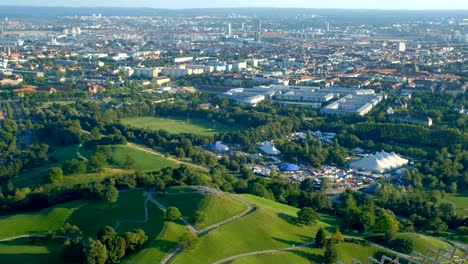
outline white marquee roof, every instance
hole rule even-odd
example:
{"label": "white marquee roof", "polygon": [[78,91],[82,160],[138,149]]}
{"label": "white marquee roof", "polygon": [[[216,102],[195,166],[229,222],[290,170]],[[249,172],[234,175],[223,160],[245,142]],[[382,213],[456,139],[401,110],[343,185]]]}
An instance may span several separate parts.
{"label": "white marquee roof", "polygon": [[350,167],[361,170],[366,170],[375,172],[380,173],[386,172],[391,170],[399,168],[408,164],[408,160],[401,157],[393,152],[389,153],[383,151],[375,154],[376,155],[371,155],[363,158],[350,164]]}
{"label": "white marquee roof", "polygon": [[269,155],[279,155],[281,152],[277,149],[276,149],[274,145],[267,141],[266,141],[262,143],[264,144],[260,147],[260,150]]}

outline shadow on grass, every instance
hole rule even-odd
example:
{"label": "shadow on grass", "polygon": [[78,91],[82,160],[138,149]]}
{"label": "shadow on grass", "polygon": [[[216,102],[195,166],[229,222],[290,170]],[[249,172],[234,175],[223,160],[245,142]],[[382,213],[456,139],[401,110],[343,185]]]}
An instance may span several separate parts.
{"label": "shadow on grass", "polygon": [[287,244],[283,247],[287,247],[298,246],[305,243],[309,242],[312,240],[308,240],[302,239],[302,241],[292,240],[288,240],[280,238],[273,237],[273,240],[275,240],[282,243]]}
{"label": "shadow on grass", "polygon": [[278,213],[278,217],[279,217],[288,223],[294,225],[298,225],[297,218],[293,216],[283,213]]}
{"label": "shadow on grass", "polygon": [[291,250],[287,252],[289,252],[293,253],[304,258],[308,260],[312,263],[323,263],[324,261],[323,256],[318,254],[310,253],[299,250]]}
{"label": "shadow on grass", "polygon": [[[45,238],[37,237],[31,238],[23,238],[10,241],[6,241],[0,242],[0,247],[2,248],[2,252],[0,255],[0,263],[56,263],[60,258],[61,260],[60,254],[62,246],[63,241],[58,239],[56,240],[50,240]],[[33,250],[32,247],[45,247],[49,253],[30,253],[27,251]],[[11,252],[8,251],[11,249]]]}

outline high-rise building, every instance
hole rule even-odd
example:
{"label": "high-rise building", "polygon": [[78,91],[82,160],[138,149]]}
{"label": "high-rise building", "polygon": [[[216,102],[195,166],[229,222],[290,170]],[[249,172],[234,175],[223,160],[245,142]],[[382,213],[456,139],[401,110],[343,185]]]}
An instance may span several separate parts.
{"label": "high-rise building", "polygon": [[231,36],[232,38],[232,23],[228,23],[226,26],[225,33],[226,37],[230,38]]}
{"label": "high-rise building", "polygon": [[406,43],[404,42],[399,42],[398,49],[398,51],[403,52],[406,50]]}
{"label": "high-rise building", "polygon": [[330,26],[329,22],[326,22],[325,24],[326,28],[326,31],[330,31]]}

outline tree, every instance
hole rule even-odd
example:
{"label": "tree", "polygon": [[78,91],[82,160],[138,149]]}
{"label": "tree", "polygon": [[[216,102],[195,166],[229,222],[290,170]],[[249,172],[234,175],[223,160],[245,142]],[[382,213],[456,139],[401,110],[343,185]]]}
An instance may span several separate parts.
{"label": "tree", "polygon": [[304,207],[299,211],[297,213],[297,218],[298,222],[305,225],[314,224],[315,224],[316,221],[319,220],[319,216],[312,207]]}
{"label": "tree", "polygon": [[329,238],[326,243],[326,249],[324,255],[325,264],[326,263],[335,263],[337,259],[337,252],[334,244]]}
{"label": "tree", "polygon": [[384,210],[381,210],[380,216],[378,217],[374,226],[374,231],[382,233],[388,231],[386,230],[391,230],[398,231],[399,229],[399,223],[395,217],[392,213]]}
{"label": "tree", "polygon": [[89,160],[88,165],[88,169],[91,171],[99,172],[103,172],[105,167],[107,166],[107,161],[105,155],[101,153],[96,153],[96,154],[92,156]]}
{"label": "tree", "polygon": [[148,237],[143,230],[139,229],[132,230],[134,231],[123,233],[123,237],[126,243],[126,247],[127,251],[133,251],[140,248],[145,244],[148,239]]}
{"label": "tree", "polygon": [[193,233],[187,232],[178,239],[178,245],[184,249],[185,250],[189,250],[194,248],[198,240],[198,239]]}
{"label": "tree", "polygon": [[175,221],[181,217],[182,215],[179,210],[178,208],[174,207],[169,207],[167,211],[166,212],[166,219],[170,220],[171,221]]}
{"label": "tree", "polygon": [[126,246],[125,241],[121,236],[120,238],[112,227],[107,226],[98,232],[97,237],[103,244],[107,250],[108,258],[109,262],[113,263],[117,263],[125,254]]}
{"label": "tree", "polygon": [[96,140],[100,139],[101,135],[98,127],[93,127],[90,132],[91,138],[95,140]]}
{"label": "tree", "polygon": [[332,240],[337,242],[344,241],[344,237],[341,232],[339,226],[336,226],[336,230],[334,234],[333,234],[331,238]]}
{"label": "tree", "polygon": [[60,182],[63,181],[63,172],[61,168],[59,167],[52,167],[49,171],[48,173],[48,177],[51,183],[55,184]]}
{"label": "tree", "polygon": [[118,198],[119,192],[116,187],[112,184],[108,184],[105,188],[103,193],[104,197],[105,200],[109,203],[114,203],[116,202]]}
{"label": "tree", "polygon": [[86,162],[75,159],[71,159],[73,160],[68,160],[63,163],[62,166],[63,173],[66,175],[78,174],[85,173],[86,171]]}
{"label": "tree", "polygon": [[129,168],[133,168],[133,166],[134,166],[136,162],[134,158],[131,156],[127,154],[125,158],[125,165]]}
{"label": "tree", "polygon": [[413,241],[408,239],[402,238],[396,238],[390,242],[390,247],[395,250],[405,254],[408,254],[412,252],[413,250]]}
{"label": "tree", "polygon": [[319,228],[316,234],[315,239],[315,247],[319,248],[323,248],[325,245],[327,240],[326,237],[325,233],[323,228]]}
{"label": "tree", "polygon": [[390,229],[385,232],[385,234],[384,239],[389,246],[394,239],[395,241],[396,235],[397,232],[394,230]]}
{"label": "tree", "polygon": [[331,183],[332,185],[330,178],[326,177],[322,177],[321,180],[320,185],[320,189],[322,192],[326,192],[327,191],[331,188]]}
{"label": "tree", "polygon": [[193,217],[193,222],[195,223],[199,223],[203,222],[206,218],[206,214],[202,211],[198,211],[200,210],[196,211]]}
{"label": "tree", "polygon": [[107,260],[108,256],[106,247],[102,244],[102,242],[98,240],[94,240],[90,238],[88,242],[88,244],[86,252],[86,263],[91,264],[105,264]]}

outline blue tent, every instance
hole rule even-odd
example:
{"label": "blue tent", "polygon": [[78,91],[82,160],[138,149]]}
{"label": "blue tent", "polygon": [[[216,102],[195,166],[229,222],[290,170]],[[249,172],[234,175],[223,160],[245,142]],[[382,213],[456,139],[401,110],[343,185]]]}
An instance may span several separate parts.
{"label": "blue tent", "polygon": [[212,151],[220,152],[223,151],[228,151],[229,149],[229,147],[223,144],[219,141],[218,142],[212,143],[207,145],[206,148],[207,150]]}
{"label": "blue tent", "polygon": [[301,168],[297,165],[289,163],[285,164],[283,164],[280,168],[281,171],[299,171],[300,169]]}

